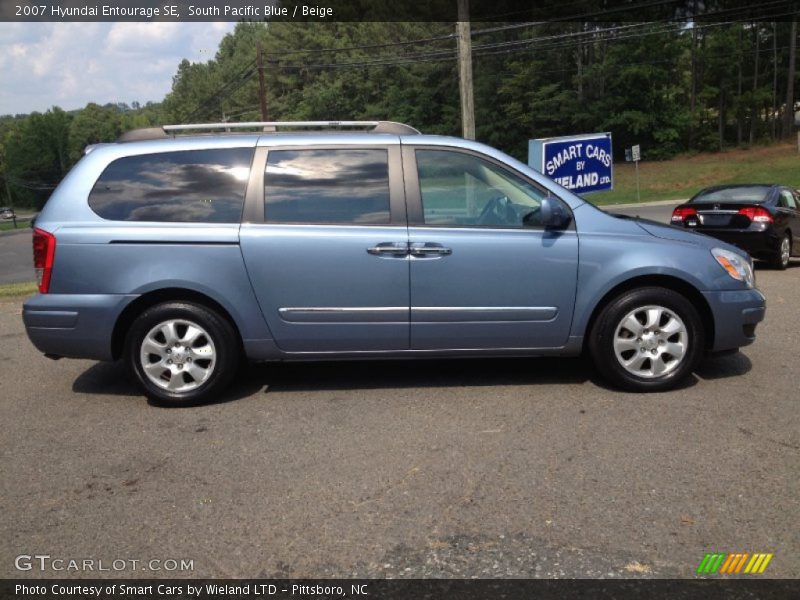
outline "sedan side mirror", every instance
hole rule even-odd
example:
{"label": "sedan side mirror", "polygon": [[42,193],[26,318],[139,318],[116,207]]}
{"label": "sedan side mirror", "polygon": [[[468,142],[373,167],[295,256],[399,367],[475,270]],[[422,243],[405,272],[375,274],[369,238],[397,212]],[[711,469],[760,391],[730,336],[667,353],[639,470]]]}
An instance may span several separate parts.
{"label": "sedan side mirror", "polygon": [[562,230],[567,228],[571,221],[571,216],[569,212],[562,202],[555,198],[544,198],[541,203],[540,212],[541,223],[544,225],[545,229],[554,230]]}

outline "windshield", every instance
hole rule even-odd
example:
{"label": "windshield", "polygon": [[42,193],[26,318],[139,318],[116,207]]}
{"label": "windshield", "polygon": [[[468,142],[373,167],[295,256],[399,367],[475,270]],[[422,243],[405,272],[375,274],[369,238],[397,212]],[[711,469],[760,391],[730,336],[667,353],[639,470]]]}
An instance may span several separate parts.
{"label": "windshield", "polygon": [[736,186],[738,187],[720,188],[701,192],[690,201],[693,203],[760,203],[767,200],[770,190],[770,186]]}

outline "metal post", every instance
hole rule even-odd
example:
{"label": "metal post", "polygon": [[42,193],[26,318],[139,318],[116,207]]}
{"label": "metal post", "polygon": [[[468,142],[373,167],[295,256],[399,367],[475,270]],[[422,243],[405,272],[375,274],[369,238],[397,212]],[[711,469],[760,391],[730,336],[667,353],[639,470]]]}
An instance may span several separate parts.
{"label": "metal post", "polygon": [[640,193],[639,172],[639,167],[638,169],[639,160],[635,161],[636,182],[637,198],[637,202],[640,202]]}

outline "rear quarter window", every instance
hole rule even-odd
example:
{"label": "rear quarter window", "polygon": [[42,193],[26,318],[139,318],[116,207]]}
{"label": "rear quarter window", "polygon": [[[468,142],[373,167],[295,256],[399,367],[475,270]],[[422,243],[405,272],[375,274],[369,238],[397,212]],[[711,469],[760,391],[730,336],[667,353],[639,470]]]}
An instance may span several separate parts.
{"label": "rear quarter window", "polygon": [[110,163],[93,187],[88,200],[90,208],[103,219],[119,221],[235,223],[240,221],[254,148],[225,148],[217,149],[157,153],[120,158]]}

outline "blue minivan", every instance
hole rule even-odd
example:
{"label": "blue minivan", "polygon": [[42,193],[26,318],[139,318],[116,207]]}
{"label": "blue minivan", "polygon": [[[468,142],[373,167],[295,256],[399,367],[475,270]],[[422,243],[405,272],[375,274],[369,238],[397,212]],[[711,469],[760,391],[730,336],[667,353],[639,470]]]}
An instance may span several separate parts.
{"label": "blue minivan", "polygon": [[303,122],[168,126],[128,132],[116,143],[93,145],[60,184],[35,222],[33,245],[40,292],[24,304],[23,317],[30,340],[47,356],[124,361],[150,398],[168,404],[187,404],[216,399],[233,378],[243,358],[252,361],[500,356],[591,355],[601,375],[624,390],[661,391],[675,386],[692,372],[704,354],[735,350],[754,341],[756,325],[765,317],[765,297],[755,288],[751,258],[737,248],[707,236],[643,220],[609,215],[513,158],[482,144],[457,138],[425,135],[406,125],[388,122]]}

